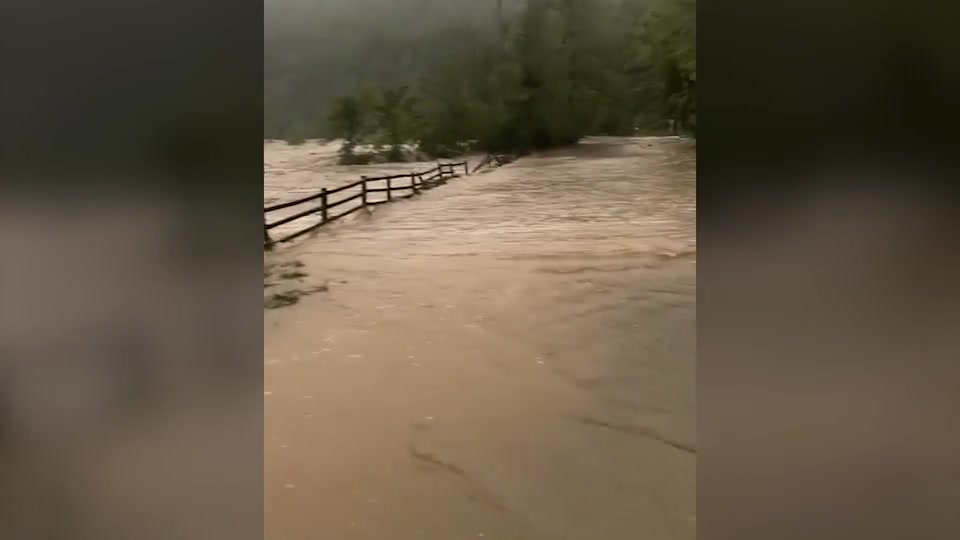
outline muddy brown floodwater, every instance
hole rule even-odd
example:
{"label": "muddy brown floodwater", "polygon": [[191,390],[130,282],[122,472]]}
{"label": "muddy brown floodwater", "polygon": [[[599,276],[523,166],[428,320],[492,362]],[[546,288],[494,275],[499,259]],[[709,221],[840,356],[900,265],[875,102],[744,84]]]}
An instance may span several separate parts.
{"label": "muddy brown floodwater", "polygon": [[[447,540],[470,539],[579,540],[694,539],[695,529],[695,149],[675,138],[595,139],[573,147],[529,157],[492,171],[458,179],[418,197],[360,213],[270,255],[269,261],[299,266],[301,287],[318,291],[285,308],[265,310],[265,500],[265,538],[272,540]],[[267,145],[267,198],[291,198],[302,191],[369,173],[330,165],[329,146],[284,147]]]}

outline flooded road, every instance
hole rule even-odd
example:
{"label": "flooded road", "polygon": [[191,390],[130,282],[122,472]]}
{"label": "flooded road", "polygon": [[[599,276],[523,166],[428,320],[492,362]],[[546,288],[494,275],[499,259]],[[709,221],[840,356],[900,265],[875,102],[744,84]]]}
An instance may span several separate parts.
{"label": "flooded road", "polygon": [[[450,540],[471,538],[548,540],[691,539],[695,537],[695,151],[685,142],[673,138],[591,139],[576,147],[529,157],[486,173],[460,178],[415,198],[358,213],[268,257],[297,267],[302,287],[321,290],[286,308],[265,310],[265,538],[281,540],[318,539]],[[329,166],[329,146],[268,147],[265,198],[289,199],[316,188],[359,178],[361,168]]]}

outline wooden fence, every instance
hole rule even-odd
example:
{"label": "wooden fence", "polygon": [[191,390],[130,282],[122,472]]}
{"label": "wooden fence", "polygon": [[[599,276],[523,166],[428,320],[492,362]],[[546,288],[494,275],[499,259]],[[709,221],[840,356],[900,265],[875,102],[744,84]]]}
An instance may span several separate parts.
{"label": "wooden fence", "polygon": [[[470,174],[467,161],[457,163],[440,163],[434,168],[426,171],[406,173],[380,177],[364,177],[353,183],[331,189],[323,188],[319,193],[291,201],[272,205],[264,208],[264,247],[269,250],[276,244],[289,242],[318,228],[369,206],[383,204],[415,196],[421,192],[446,183],[450,179],[460,176],[457,171],[462,167],[464,174]],[[274,239],[269,232],[275,228],[315,214],[320,214],[320,221],[302,229]],[[309,203],[317,203],[303,210],[269,223],[267,219],[271,213],[281,210],[301,206]],[[356,201],[356,205],[348,208],[343,205]]]}

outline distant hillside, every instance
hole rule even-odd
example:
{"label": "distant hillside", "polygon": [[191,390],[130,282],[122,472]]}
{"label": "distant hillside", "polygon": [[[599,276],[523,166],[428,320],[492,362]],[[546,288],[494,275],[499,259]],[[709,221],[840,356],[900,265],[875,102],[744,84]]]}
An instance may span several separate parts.
{"label": "distant hillside", "polygon": [[[281,137],[291,132],[304,136],[324,135],[326,112],[333,97],[353,92],[365,84],[393,84],[415,78],[476,41],[495,37],[497,26],[497,2],[472,0],[265,0],[264,54],[265,137]],[[503,0],[504,10],[508,16],[523,6],[523,0]]]}
{"label": "distant hillside", "polygon": [[[457,55],[471,53],[495,42],[500,34],[500,14],[505,21],[515,21],[530,4],[530,0],[264,0],[264,138],[300,139],[331,136],[327,119],[333,100],[339,96],[356,93],[365,87],[414,83]],[[652,0],[594,0],[595,4],[639,6]]]}

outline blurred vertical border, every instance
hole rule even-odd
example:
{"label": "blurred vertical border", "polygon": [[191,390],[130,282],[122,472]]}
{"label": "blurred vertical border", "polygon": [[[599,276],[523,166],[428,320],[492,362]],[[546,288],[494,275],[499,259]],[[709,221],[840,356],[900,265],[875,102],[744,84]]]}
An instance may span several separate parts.
{"label": "blurred vertical border", "polygon": [[956,429],[960,398],[960,253],[958,249],[957,146],[960,46],[956,31],[960,5],[948,2],[703,0],[698,5],[698,245],[698,535],[702,540],[960,538],[960,432]]}
{"label": "blurred vertical border", "polygon": [[0,11],[0,320],[0,539],[251,539],[262,537],[262,215],[262,1],[256,0],[89,2],[8,0]]}

